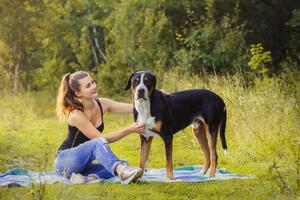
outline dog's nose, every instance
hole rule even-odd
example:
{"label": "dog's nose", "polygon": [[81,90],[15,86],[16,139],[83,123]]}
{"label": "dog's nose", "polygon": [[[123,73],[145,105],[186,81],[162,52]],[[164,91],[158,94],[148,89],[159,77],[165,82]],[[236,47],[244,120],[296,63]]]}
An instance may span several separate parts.
{"label": "dog's nose", "polygon": [[144,98],[145,94],[145,89],[139,89],[138,92],[138,96],[137,94],[138,100],[140,98]]}

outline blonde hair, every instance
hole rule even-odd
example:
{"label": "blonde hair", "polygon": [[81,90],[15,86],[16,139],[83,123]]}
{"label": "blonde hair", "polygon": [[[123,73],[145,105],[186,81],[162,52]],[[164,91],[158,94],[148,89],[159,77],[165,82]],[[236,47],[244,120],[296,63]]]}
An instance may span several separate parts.
{"label": "blonde hair", "polygon": [[58,89],[57,99],[56,106],[56,113],[59,119],[63,119],[64,118],[73,110],[77,109],[82,111],[84,110],[83,106],[79,100],[75,93],[76,91],[80,91],[80,85],[79,80],[90,75],[86,72],[82,71],[78,71],[72,74],[68,73],[63,76],[60,85]]}

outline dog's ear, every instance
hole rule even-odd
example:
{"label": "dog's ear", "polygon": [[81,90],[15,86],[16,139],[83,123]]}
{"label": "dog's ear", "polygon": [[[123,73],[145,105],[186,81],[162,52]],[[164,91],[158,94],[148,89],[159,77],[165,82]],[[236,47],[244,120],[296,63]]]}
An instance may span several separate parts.
{"label": "dog's ear", "polygon": [[127,90],[131,87],[131,79],[136,72],[135,72],[133,73],[132,73],[128,79],[127,84],[124,89]]}

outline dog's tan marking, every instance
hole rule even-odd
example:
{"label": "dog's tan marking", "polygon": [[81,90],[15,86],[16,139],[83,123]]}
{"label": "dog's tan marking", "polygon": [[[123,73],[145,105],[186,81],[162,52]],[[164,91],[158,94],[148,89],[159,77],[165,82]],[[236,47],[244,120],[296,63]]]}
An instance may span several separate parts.
{"label": "dog's tan marking", "polygon": [[200,145],[204,155],[205,159],[203,169],[200,174],[205,174],[209,168],[209,176],[214,177],[216,172],[217,160],[218,158],[216,146],[217,138],[217,134],[213,133],[211,134],[209,131],[209,126],[201,116],[199,116],[194,119],[195,124],[196,123],[200,123],[200,127],[199,125],[198,127],[193,129],[195,137]]}
{"label": "dog's tan marking", "polygon": [[162,123],[162,121],[156,121],[155,123],[155,127],[150,130],[154,130],[155,132],[159,132],[160,134]]}
{"label": "dog's tan marking", "polygon": [[166,158],[166,174],[167,178],[172,179],[170,180],[174,179],[173,170],[173,157],[172,159],[173,148],[172,141],[173,143],[173,138],[169,141],[165,140],[164,143],[165,141]]}
{"label": "dog's tan marking", "polygon": [[146,165],[146,163],[148,160],[150,152],[152,141],[153,137],[149,137],[147,140],[145,137],[141,136],[141,144],[140,161],[140,168],[145,169]]}
{"label": "dog's tan marking", "polygon": [[211,177],[215,177],[217,162],[218,155],[217,154],[216,143],[217,141],[216,134],[211,134],[209,131],[209,129],[207,129],[206,132],[207,137],[209,146],[210,154],[210,161],[209,176]]}
{"label": "dog's tan marking", "polygon": [[204,126],[208,143],[209,149],[210,160],[209,175],[211,177],[215,177],[217,162],[218,157],[217,152],[216,146],[217,138],[216,134],[214,133],[210,133],[208,124],[203,121],[205,120],[201,117],[197,117],[203,122],[204,122]]}
{"label": "dog's tan marking", "polygon": [[136,91],[132,86],[131,89],[133,95],[134,95]]}
{"label": "dog's tan marking", "polygon": [[166,173],[167,178],[170,178],[168,179],[173,180],[174,179],[173,170],[173,166],[172,159],[168,160],[167,159],[166,166],[166,171],[167,175]]}
{"label": "dog's tan marking", "polygon": [[195,129],[193,127],[193,131],[194,135],[198,142],[201,148],[204,155],[204,164],[201,172],[199,173],[202,174],[202,175],[206,173],[210,166],[210,154],[207,137],[206,134],[205,125],[201,124],[201,126],[199,128]]}

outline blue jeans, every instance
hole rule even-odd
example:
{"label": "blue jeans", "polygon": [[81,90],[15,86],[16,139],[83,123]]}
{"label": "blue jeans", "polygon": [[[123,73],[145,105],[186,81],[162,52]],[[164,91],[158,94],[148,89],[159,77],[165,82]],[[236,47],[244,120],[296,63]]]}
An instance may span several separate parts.
{"label": "blue jeans", "polygon": [[[117,165],[123,163],[128,163],[119,159],[111,150],[107,141],[103,138],[99,137],[83,143],[76,147],[59,151],[54,163],[54,167],[58,175],[63,176],[69,178],[74,173],[79,173],[85,176],[94,176],[98,178],[103,178],[107,179],[116,176],[115,169]],[[94,159],[100,161],[100,164],[93,163]]]}

